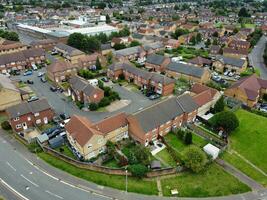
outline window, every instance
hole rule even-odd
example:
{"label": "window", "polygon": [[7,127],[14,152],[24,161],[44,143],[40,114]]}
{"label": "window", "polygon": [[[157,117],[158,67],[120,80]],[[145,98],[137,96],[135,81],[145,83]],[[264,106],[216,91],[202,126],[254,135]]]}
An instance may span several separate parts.
{"label": "window", "polygon": [[21,118],[17,117],[13,119],[15,120],[13,121],[17,121]]}
{"label": "window", "polygon": [[41,123],[41,119],[37,119],[36,122],[36,124],[40,124]]}
{"label": "window", "polygon": [[98,139],[98,144],[102,144],[103,143],[103,139],[101,138],[102,139]]}
{"label": "window", "polygon": [[27,120],[30,121],[31,121],[31,117],[27,117]]}
{"label": "window", "polygon": [[92,148],[92,144],[89,144],[88,147],[88,149]]}
{"label": "window", "polygon": [[16,129],[20,129],[22,127],[21,124],[17,124],[16,127]]}
{"label": "window", "polygon": [[39,113],[35,113],[34,115],[35,117],[39,116]]}

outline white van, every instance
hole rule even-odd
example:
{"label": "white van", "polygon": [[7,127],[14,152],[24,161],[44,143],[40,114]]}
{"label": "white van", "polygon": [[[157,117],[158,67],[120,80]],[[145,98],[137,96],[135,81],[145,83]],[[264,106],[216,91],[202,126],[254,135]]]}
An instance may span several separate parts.
{"label": "white van", "polygon": [[94,86],[98,86],[98,80],[96,79],[92,79],[88,80],[89,84],[93,85]]}
{"label": "white van", "polygon": [[34,64],[32,64],[32,68],[34,71],[38,70],[38,67]]}

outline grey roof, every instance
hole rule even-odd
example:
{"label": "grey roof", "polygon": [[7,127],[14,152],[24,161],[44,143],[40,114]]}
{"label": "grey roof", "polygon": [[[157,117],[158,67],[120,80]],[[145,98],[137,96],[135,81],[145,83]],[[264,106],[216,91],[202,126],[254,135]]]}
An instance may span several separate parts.
{"label": "grey roof", "polygon": [[45,134],[41,134],[37,136],[38,141],[41,143],[43,143],[49,140],[49,138],[46,133]]}
{"label": "grey roof", "polygon": [[126,56],[139,53],[143,51],[141,47],[139,46],[134,46],[136,47],[132,47],[123,49],[116,51],[116,55],[122,56]]}
{"label": "grey roof", "polygon": [[184,74],[196,77],[201,78],[204,73],[204,69],[196,66],[185,63],[179,62],[170,62],[167,66],[167,70],[168,70],[176,72],[183,74]]}
{"label": "grey roof", "polygon": [[19,117],[26,114],[31,113],[37,113],[51,108],[46,99],[40,99],[35,101],[29,102],[24,102],[13,106],[8,108],[7,109],[6,111],[10,118],[14,118]]}
{"label": "grey roof", "polygon": [[4,89],[12,90],[18,92],[20,91],[16,88],[16,87],[8,77],[2,74],[0,74],[0,90],[1,92],[1,88],[6,88]]}
{"label": "grey roof", "polygon": [[143,45],[144,50],[147,51],[151,49],[165,48],[164,47],[164,46],[162,42],[153,42],[155,43],[151,43]]}
{"label": "grey roof", "polygon": [[70,85],[71,85],[72,89],[80,91],[83,91],[85,95],[89,96],[93,94],[96,90],[100,90],[99,88],[95,87],[85,80],[77,76],[73,76],[69,81]]}
{"label": "grey roof", "polygon": [[216,59],[223,63],[223,64],[235,66],[241,68],[242,68],[243,64],[244,66],[245,60],[243,59],[236,58],[223,56],[218,56]]}
{"label": "grey roof", "polygon": [[144,131],[146,133],[163,124],[169,121],[174,119],[174,118],[183,114],[184,113],[189,113],[197,109],[199,107],[198,106],[194,101],[190,95],[186,94],[178,97],[173,97],[154,105],[148,108],[138,112],[132,115],[138,120],[138,121],[141,127]]}
{"label": "grey roof", "polygon": [[62,43],[58,43],[55,47],[57,48],[65,51],[71,56],[80,55],[85,53],[75,48],[68,45]]}
{"label": "grey roof", "polygon": [[132,36],[134,39],[143,39],[144,37],[144,35],[137,33],[133,33]]}
{"label": "grey roof", "polygon": [[65,31],[52,31],[48,33],[45,34],[55,37],[59,38],[66,37],[67,37],[71,34]]}
{"label": "grey roof", "polygon": [[146,62],[149,63],[156,65],[160,65],[164,62],[165,58],[164,56],[156,54],[151,54],[147,56]]}
{"label": "grey roof", "polygon": [[64,140],[62,136],[58,136],[56,137],[55,137],[49,140],[48,142],[51,147],[52,148],[56,148],[61,146],[64,142]]}

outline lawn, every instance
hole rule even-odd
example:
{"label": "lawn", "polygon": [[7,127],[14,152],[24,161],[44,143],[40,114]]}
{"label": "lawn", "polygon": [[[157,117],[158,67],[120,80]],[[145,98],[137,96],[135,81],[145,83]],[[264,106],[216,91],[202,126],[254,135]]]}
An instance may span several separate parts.
{"label": "lawn", "polygon": [[231,164],[244,173],[248,176],[250,177],[259,183],[266,187],[267,187],[267,177],[262,174],[254,169],[254,168],[239,157],[237,155],[228,153],[229,152],[224,152],[222,159],[226,161]]}
{"label": "lawn", "polygon": [[9,119],[8,118],[7,115],[1,112],[0,115],[0,124],[5,121]]}
{"label": "lawn", "polygon": [[120,168],[116,160],[114,159],[111,160],[103,164],[103,166],[113,168]]}
{"label": "lawn", "polygon": [[173,167],[177,166],[175,161],[173,159],[169,153],[166,148],[160,151],[160,152],[155,155],[155,157],[160,159],[161,160],[165,162],[163,163],[161,164],[165,165],[165,163],[169,166],[167,167]]}
{"label": "lawn", "polygon": [[[39,157],[51,165],[75,176],[95,183],[100,185],[107,186],[118,189],[123,190],[125,190],[125,177],[123,176],[113,175],[109,175],[84,169],[80,169],[74,166],[63,161],[43,152],[38,154]],[[153,180],[144,180],[131,177],[128,177],[128,191],[131,192],[140,193],[150,195],[157,195],[158,193],[156,182]]]}
{"label": "lawn", "polygon": [[215,164],[213,164],[207,167],[206,171],[198,174],[193,174],[190,172],[186,172],[178,176],[161,180],[162,187],[164,196],[171,196],[170,189],[177,189],[179,192],[179,196],[184,197],[203,197],[220,196],[224,196],[226,195],[242,193],[250,191],[250,188],[223,170],[222,168]]}
{"label": "lawn", "polygon": [[[77,159],[73,153],[68,147],[67,145],[63,145],[63,146],[56,148],[55,150],[69,157],[75,159]],[[63,149],[62,153],[60,150],[60,149]]]}
{"label": "lawn", "polygon": [[267,118],[249,112],[241,109],[239,109],[236,114],[240,122],[239,127],[231,134],[230,139],[230,147],[255,165],[261,169],[266,173],[267,173],[267,135],[267,127],[266,129],[267,122]]}

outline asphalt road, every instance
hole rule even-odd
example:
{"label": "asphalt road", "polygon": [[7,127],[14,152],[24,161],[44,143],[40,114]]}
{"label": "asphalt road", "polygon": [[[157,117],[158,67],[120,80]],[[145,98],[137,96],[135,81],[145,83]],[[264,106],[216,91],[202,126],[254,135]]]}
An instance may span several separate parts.
{"label": "asphalt road", "polygon": [[[113,112],[97,112],[85,111],[78,109],[74,103],[70,101],[62,94],[58,92],[53,92],[49,89],[51,85],[48,82],[44,83],[41,82],[39,77],[37,77],[38,72],[39,71],[34,71],[33,75],[29,76],[22,76],[24,75],[10,77],[14,80],[19,80],[26,81],[28,78],[34,81],[34,85],[29,85],[36,94],[40,97],[45,97],[53,108],[57,113],[62,113],[62,112],[66,113],[70,115],[76,114],[77,115],[81,115],[87,117],[93,121],[98,121],[119,112],[125,112],[129,114],[137,111],[153,104],[158,101],[152,101],[150,100],[142,94],[138,92],[134,92],[127,90],[127,89],[116,84],[113,85],[113,90],[117,91],[122,99],[126,100],[130,100],[130,104],[120,109]],[[40,71],[45,71],[45,69],[41,69]]]}
{"label": "asphalt road", "polygon": [[265,47],[266,41],[267,41],[266,36],[262,36],[261,38],[255,46],[249,55],[249,57],[248,55],[250,65],[251,65],[255,68],[259,69],[260,70],[261,78],[266,79],[267,79],[267,69],[263,61],[263,55]]}

